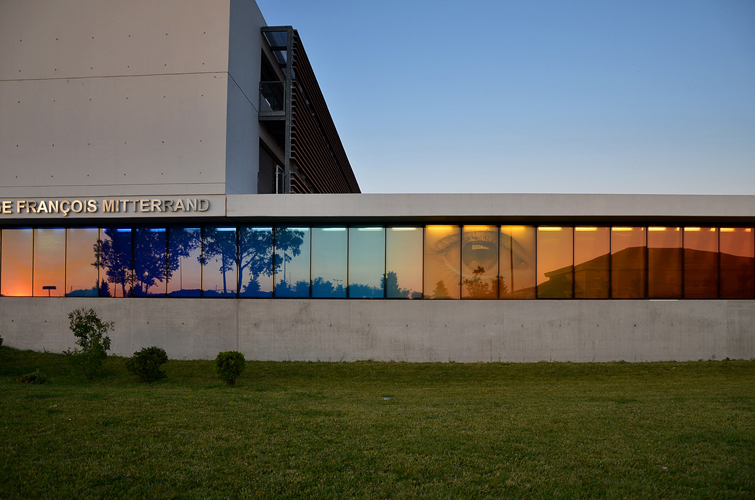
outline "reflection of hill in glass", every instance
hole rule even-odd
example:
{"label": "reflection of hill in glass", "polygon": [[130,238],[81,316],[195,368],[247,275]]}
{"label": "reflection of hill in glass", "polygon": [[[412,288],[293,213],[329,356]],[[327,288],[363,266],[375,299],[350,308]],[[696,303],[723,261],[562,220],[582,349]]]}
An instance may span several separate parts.
{"label": "reflection of hill in glass", "polygon": [[98,295],[97,286],[95,286],[90,289],[81,289],[73,290],[69,291],[66,295],[68,297],[97,297]]}

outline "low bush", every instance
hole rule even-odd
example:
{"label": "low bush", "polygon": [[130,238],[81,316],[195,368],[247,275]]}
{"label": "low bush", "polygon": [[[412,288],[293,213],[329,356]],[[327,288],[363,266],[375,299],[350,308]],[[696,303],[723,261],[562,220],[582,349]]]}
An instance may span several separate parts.
{"label": "low bush", "polygon": [[106,332],[114,330],[114,323],[101,320],[93,309],[80,308],[69,313],[70,328],[76,338],[76,343],[82,349],[69,349],[63,352],[69,356],[73,365],[82,369],[86,377],[90,380],[102,375],[102,362],[107,356],[107,352],[110,348],[111,341]]}
{"label": "low bush", "polygon": [[3,339],[0,335],[0,346],[2,346],[3,340]]}
{"label": "low bush", "polygon": [[167,377],[166,373],[159,368],[168,361],[168,357],[164,349],[155,346],[144,348],[134,353],[126,362],[126,368],[140,379],[140,381],[149,383]]}
{"label": "low bush", "polygon": [[242,353],[235,351],[227,351],[225,352],[219,352],[215,361],[215,371],[219,378],[224,381],[229,385],[235,385],[236,380],[245,369],[245,358]]}
{"label": "low bush", "polygon": [[47,378],[45,374],[41,372],[38,367],[34,372],[28,373],[21,376],[18,380],[19,383],[36,384],[43,384],[47,382]]}

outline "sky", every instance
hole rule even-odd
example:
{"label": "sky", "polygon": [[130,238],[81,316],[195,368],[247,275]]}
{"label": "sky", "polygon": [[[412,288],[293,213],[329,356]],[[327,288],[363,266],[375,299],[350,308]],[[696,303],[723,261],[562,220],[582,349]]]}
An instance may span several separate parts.
{"label": "sky", "polygon": [[511,1],[449,1],[256,0],[269,25],[292,25],[299,33],[363,193],[585,193],[755,194],[755,0]]}

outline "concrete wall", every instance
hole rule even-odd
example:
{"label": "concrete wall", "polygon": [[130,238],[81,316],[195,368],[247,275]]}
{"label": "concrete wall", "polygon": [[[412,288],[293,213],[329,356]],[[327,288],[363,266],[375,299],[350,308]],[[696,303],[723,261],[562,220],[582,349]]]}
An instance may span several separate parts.
{"label": "concrete wall", "polygon": [[662,360],[745,359],[755,358],[755,301],[720,300],[700,301],[599,301],[581,300],[559,301],[414,301],[366,300],[134,299],[18,298],[0,298],[0,326],[6,345],[17,348],[59,352],[74,345],[74,338],[68,328],[67,313],[78,307],[94,307],[103,319],[115,321],[116,331],[111,334],[114,353],[126,357],[142,347],[156,345],[165,348],[171,358],[213,358],[219,350],[239,349],[250,359],[348,361],[364,359],[422,362],[433,361],[447,362],[504,361],[516,362],[561,361],[583,362],[621,360],[633,362]]}
{"label": "concrete wall", "polygon": [[[63,196],[186,193],[222,194],[232,185],[231,193],[255,193],[258,138],[256,104],[259,73],[261,15],[253,0],[134,0],[127,2],[88,0],[45,1],[41,0],[1,0],[0,9],[0,151],[3,175],[0,196]],[[235,133],[226,135],[227,128]]]}

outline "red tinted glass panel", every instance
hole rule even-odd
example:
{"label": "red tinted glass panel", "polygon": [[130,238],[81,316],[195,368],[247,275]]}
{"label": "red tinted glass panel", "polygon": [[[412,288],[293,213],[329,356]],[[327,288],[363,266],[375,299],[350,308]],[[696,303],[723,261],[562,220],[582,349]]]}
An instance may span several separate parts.
{"label": "red tinted glass panel", "polygon": [[718,228],[706,227],[684,227],[684,298],[718,298]]}
{"label": "red tinted glass panel", "polygon": [[648,292],[649,298],[681,298],[682,294],[682,230],[678,227],[648,227]]}
{"label": "red tinted glass panel", "polygon": [[610,290],[610,227],[575,227],[574,238],[574,248],[575,298],[608,298]]}
{"label": "red tinted glass panel", "polygon": [[537,298],[572,298],[573,276],[573,227],[538,227],[537,234]]}
{"label": "red tinted glass panel", "polygon": [[754,237],[755,232],[754,228],[729,228],[721,227],[720,232],[720,298],[745,299],[755,298],[755,241]]}
{"label": "red tinted glass panel", "polygon": [[645,259],[646,243],[646,232],[644,227],[612,227],[611,234],[611,298],[645,298],[645,279],[646,263]]}

